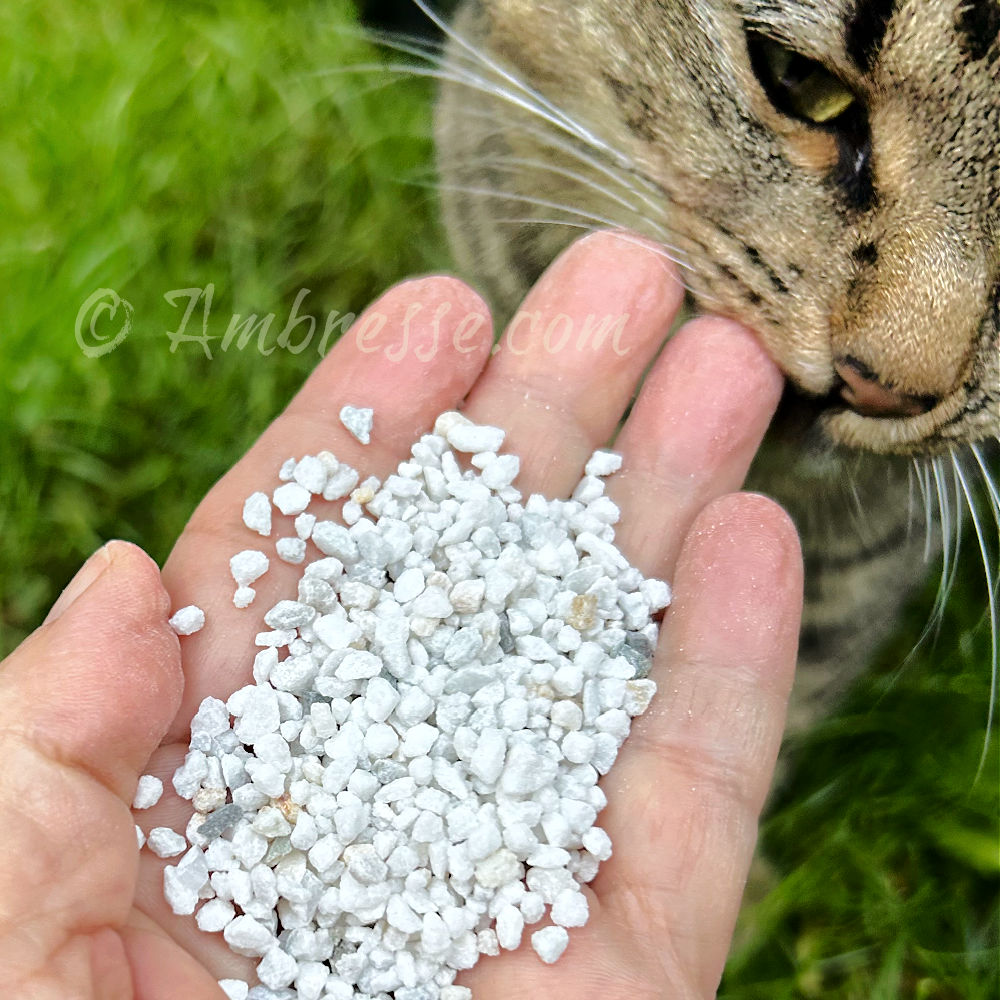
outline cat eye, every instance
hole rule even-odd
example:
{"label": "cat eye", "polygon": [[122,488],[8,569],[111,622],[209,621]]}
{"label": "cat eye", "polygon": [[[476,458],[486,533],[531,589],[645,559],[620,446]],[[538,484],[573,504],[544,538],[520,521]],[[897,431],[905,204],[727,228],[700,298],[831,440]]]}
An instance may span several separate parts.
{"label": "cat eye", "polygon": [[833,123],[858,102],[854,92],[818,62],[807,58],[770,38],[749,31],[747,38],[750,57],[756,75],[775,107],[784,114],[812,124],[824,125]]}

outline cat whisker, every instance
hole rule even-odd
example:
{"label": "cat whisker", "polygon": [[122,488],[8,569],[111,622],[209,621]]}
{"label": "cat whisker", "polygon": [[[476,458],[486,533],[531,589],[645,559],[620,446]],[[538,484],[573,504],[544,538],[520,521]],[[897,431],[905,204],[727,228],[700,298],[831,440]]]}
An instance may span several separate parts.
{"label": "cat whisker", "polygon": [[[501,67],[449,27],[425,3],[417,3],[421,10],[460,46],[460,51],[452,51],[450,67],[458,67],[459,73],[449,73],[440,67],[441,50],[439,46],[425,45],[404,36],[398,43],[389,35],[376,36],[388,47],[431,63],[431,68],[413,68],[415,73],[466,86],[500,98],[515,107],[529,112],[548,125],[554,125],[559,130],[556,134],[520,126],[520,133],[532,136],[544,145],[577,159],[639,198],[651,213],[655,213],[659,205],[657,188],[618,150],[608,144],[515,75]],[[585,148],[611,158],[613,167],[586,152],[577,144],[560,141],[557,137],[561,132],[583,143]],[[611,192],[578,175],[565,175],[606,196]],[[495,76],[515,88],[518,94],[496,84]],[[406,72],[406,65],[391,67],[397,71]],[[482,73],[480,67],[486,67],[493,76]],[[634,182],[642,181],[643,191]],[[634,205],[628,205],[629,210],[638,211]]]}
{"label": "cat whisker", "polygon": [[[641,173],[633,170],[624,171],[604,163],[597,157],[589,154],[576,143],[568,142],[548,131],[522,126],[518,126],[520,134],[533,138],[541,145],[577,160],[583,165],[590,168],[606,177],[615,184],[637,197],[650,214],[655,215],[662,211],[659,187]],[[604,195],[610,193],[594,180],[571,174],[572,179],[584,182],[592,190]],[[552,165],[543,161],[519,160],[507,159],[535,169],[540,168],[552,169]],[[483,164],[492,166],[506,161],[501,157],[483,158]],[[465,111],[465,117],[483,120],[488,117],[482,112]],[[627,207],[638,214],[639,208],[633,204]],[[489,121],[494,121],[496,116],[489,116]]]}
{"label": "cat whisker", "polygon": [[[391,50],[423,61],[426,65],[407,63],[369,64],[346,68],[355,71],[381,71],[454,83],[503,100],[507,104],[538,119],[545,128],[518,125],[520,133],[534,138],[541,146],[559,152],[612,182],[607,186],[581,172],[547,162],[514,157],[492,157],[483,161],[483,165],[515,173],[518,169],[540,170],[562,177],[596,193],[634,217],[641,216],[653,235],[662,239],[667,233],[654,219],[658,208],[657,189],[630,161],[536,91],[488,57],[447,25],[426,3],[417,3],[426,16],[455,42],[447,69],[441,65],[442,46],[404,35],[370,31],[369,39]],[[571,219],[530,219],[524,221],[572,226],[586,230],[601,228],[630,228],[611,215],[583,211],[568,204],[529,199],[516,193],[440,185],[441,189],[494,198],[512,200],[567,213]],[[677,247],[663,245],[664,256],[678,266],[690,270],[684,254]],[[469,117],[487,117],[470,110]]]}
{"label": "cat whisker", "polygon": [[[995,715],[997,699],[1000,692],[1000,662],[998,662],[998,652],[1000,623],[997,618],[998,604],[1000,600],[1000,551],[997,555],[998,562],[996,574],[990,587],[990,618],[992,655],[989,718],[986,738],[988,742],[991,731],[991,723]],[[981,448],[978,444],[973,443],[970,448],[985,488],[987,500],[996,530],[998,544],[1000,544],[1000,494],[992,472],[987,464]],[[991,566],[984,558],[984,566],[989,584]]]}
{"label": "cat whisker", "polygon": [[997,578],[991,563],[989,548],[984,532],[977,504],[966,475],[955,452],[951,452],[951,460],[955,477],[961,487],[978,543],[986,578],[988,593],[988,611],[991,630],[991,659],[992,663],[991,686],[986,726],[986,737],[976,774],[977,781],[985,765],[996,705],[998,658],[998,605]]}
{"label": "cat whisker", "polygon": [[942,460],[939,455],[928,459],[929,473],[933,472],[933,485],[937,500],[938,518],[941,534],[942,551],[941,556],[941,572],[933,606],[928,617],[928,623],[916,645],[919,645],[932,630],[936,634],[941,624],[950,593],[954,584],[957,565],[958,544],[960,540],[960,524],[953,524],[951,498],[947,488],[946,478]]}
{"label": "cat whisker", "polygon": [[846,477],[848,501],[848,505],[851,511],[852,521],[860,537],[865,538],[868,533],[868,521],[855,476],[849,472]]}
{"label": "cat whisker", "polygon": [[[487,198],[517,202],[527,205],[566,213],[586,223],[593,223],[596,228],[620,229],[619,223],[612,218],[582,210],[566,204],[537,197],[476,186],[443,184],[439,187],[444,190]],[[669,247],[663,247],[664,254],[679,267],[690,269],[684,260],[678,258],[680,254]],[[527,221],[542,221],[531,218]],[[573,218],[564,221],[573,223]]]}
{"label": "cat whisker", "polygon": [[425,60],[435,64],[440,63],[443,53],[443,45],[436,40],[398,31],[388,31],[370,28],[364,28],[352,33],[385,49]]}
{"label": "cat whisker", "polygon": [[[633,216],[638,215],[639,211],[633,203],[586,177],[566,168],[562,168],[546,162],[512,158],[499,158],[482,161],[484,165],[517,168],[540,169],[547,173],[568,178],[582,184],[622,208]],[[693,271],[682,249],[667,243],[668,230],[652,218],[645,216],[644,221],[648,234],[658,241],[659,247],[666,257],[683,269]],[[614,216],[608,215],[612,228],[620,230],[628,230],[633,227],[623,220],[614,221]],[[549,221],[539,218],[524,218],[516,221],[535,224]],[[499,190],[496,195],[503,196],[504,190]],[[500,221],[509,222],[514,220],[508,218]]]}
{"label": "cat whisker", "polygon": [[913,457],[911,467],[911,474],[918,487],[922,503],[925,536],[924,561],[929,562],[933,554],[934,520],[932,505],[930,474],[927,462]]}
{"label": "cat whisker", "polygon": [[[541,172],[573,181],[599,194],[632,214],[638,214],[639,210],[635,204],[585,175],[566,167],[561,167],[547,161],[523,158],[498,156],[473,160],[465,159],[452,161],[460,166],[466,167],[477,164],[495,169],[509,170],[513,173],[520,168]],[[661,227],[657,225],[658,231],[665,232]]]}
{"label": "cat whisker", "polygon": [[[606,154],[622,168],[633,169],[633,164],[617,150],[610,146],[579,122],[546,98],[537,90],[487,56],[455,30],[422,0],[413,0],[419,9],[450,39],[463,50],[471,55],[476,63],[484,67],[511,87],[513,91],[501,88],[484,76],[478,74],[474,80],[484,92],[500,97],[516,106],[520,106],[549,121],[558,128],[576,137],[591,147]],[[519,97],[514,91],[518,91],[526,97]],[[456,79],[460,83],[465,81]]]}
{"label": "cat whisker", "polygon": [[982,480],[986,489],[988,500],[995,522],[1000,534],[1000,494],[992,473],[988,467],[981,448],[977,443],[970,444],[970,449],[982,474]]}
{"label": "cat whisker", "polygon": [[[469,87],[487,95],[501,98],[512,106],[526,112],[602,153],[610,155],[616,166],[629,177],[643,177],[624,157],[586,131],[574,127],[561,117],[555,117],[544,107],[539,106],[509,91],[499,89],[490,81],[480,75],[456,73],[437,66],[421,66],[410,63],[360,63],[349,66],[331,68],[325,73],[385,73],[398,74],[400,78],[412,77],[423,78]],[[571,144],[557,144],[552,133],[543,133],[549,146],[571,152],[580,161],[597,169],[643,198],[650,208],[655,204],[649,195],[643,195],[633,185],[624,183],[621,173],[617,173],[594,157],[585,155],[580,148]],[[608,193],[598,187],[602,193]]]}
{"label": "cat whisker", "polygon": [[[498,224],[521,226],[528,224],[559,226],[581,230],[586,233],[594,233],[608,230],[608,226],[601,226],[550,217],[507,217],[497,216],[495,220]],[[634,242],[680,268],[687,268],[686,264],[673,256],[669,248],[663,245],[642,241],[626,231],[616,230],[616,236],[626,242]],[[678,280],[685,291],[694,294],[694,290],[684,279],[682,275],[678,275]],[[702,301],[709,302],[715,301],[710,295],[702,293],[700,297]]]}

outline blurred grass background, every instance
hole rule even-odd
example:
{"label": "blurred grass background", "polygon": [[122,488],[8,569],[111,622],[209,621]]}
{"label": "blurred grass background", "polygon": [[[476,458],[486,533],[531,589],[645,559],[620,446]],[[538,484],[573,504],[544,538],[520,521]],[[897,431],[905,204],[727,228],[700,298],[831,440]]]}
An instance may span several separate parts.
{"label": "blurred grass background", "polygon": [[[358,10],[346,0],[173,0],[109,0],[98,7],[61,0],[0,6],[0,602],[0,655],[30,632],[83,559],[111,536],[134,540],[162,562],[200,496],[280,410],[318,359],[319,332],[299,351],[212,346],[211,361],[198,343],[169,344],[191,296],[165,300],[170,290],[214,288],[208,335],[221,339],[232,314],[276,314],[271,339],[282,328],[301,289],[310,289],[298,311],[318,318],[357,311],[386,285],[412,272],[448,267],[431,190],[404,182],[431,160],[427,82],[337,71],[377,57],[355,32]],[[985,1000],[998,997],[999,765],[996,731],[978,781],[990,689],[985,584],[973,556],[954,592],[941,632],[899,671],[933,603],[931,583],[869,676],[836,714],[790,748],[790,779],[773,803],[762,834],[780,881],[761,901],[747,908],[720,997]],[[101,358],[84,355],[73,333],[81,304],[98,288],[112,288],[135,309],[130,337]],[[409,0],[364,4],[368,23],[408,28],[420,22]],[[97,334],[113,337],[124,315],[98,319]],[[200,329],[201,298],[187,330]]]}

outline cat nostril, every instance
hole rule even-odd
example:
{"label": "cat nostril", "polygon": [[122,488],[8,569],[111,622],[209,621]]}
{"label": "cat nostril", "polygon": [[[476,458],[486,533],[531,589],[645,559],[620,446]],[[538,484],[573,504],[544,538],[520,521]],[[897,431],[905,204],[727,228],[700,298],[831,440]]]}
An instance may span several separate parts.
{"label": "cat nostril", "polygon": [[889,417],[913,417],[929,411],[938,403],[937,397],[908,394],[892,388],[879,381],[878,376],[864,363],[853,357],[845,357],[835,362],[834,368],[841,381],[840,394],[849,407],[863,416],[884,418]]}

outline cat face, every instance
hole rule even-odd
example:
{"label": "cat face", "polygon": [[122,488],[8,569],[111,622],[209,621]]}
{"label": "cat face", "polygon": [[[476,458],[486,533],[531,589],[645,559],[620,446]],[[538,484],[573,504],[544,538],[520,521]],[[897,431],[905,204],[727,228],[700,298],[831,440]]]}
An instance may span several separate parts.
{"label": "cat face", "polygon": [[[476,168],[508,199],[494,197],[477,211],[505,223],[518,216],[517,267],[538,269],[568,237],[566,228],[531,224],[560,212],[577,225],[621,225],[639,230],[671,247],[691,291],[705,309],[734,316],[754,328],[792,382],[812,399],[822,431],[834,444],[898,454],[940,451],[953,443],[995,437],[1000,426],[1000,4],[995,0],[596,0],[576,4],[488,0],[464,16],[489,58],[513,73],[507,80],[477,66],[480,89],[508,92],[485,117],[470,108],[444,115],[441,143],[459,164],[450,170],[467,189]],[[448,132],[464,129],[465,157]]]}

